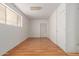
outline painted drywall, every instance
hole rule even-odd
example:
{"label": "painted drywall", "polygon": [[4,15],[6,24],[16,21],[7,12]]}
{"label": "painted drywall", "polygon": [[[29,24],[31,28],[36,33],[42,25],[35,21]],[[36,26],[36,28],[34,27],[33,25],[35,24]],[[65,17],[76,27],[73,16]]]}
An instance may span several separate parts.
{"label": "painted drywall", "polygon": [[2,55],[8,51],[13,48],[18,44],[20,43],[27,38],[28,38],[28,29],[29,25],[28,27],[29,22],[27,17],[19,10],[13,5],[11,4],[5,4],[8,6],[21,15],[22,15],[22,21],[23,25],[22,28],[20,27],[8,25],[4,24],[0,24],[0,55]]}
{"label": "painted drywall", "polygon": [[66,9],[65,4],[60,4],[58,8],[53,12],[49,20],[49,38],[53,41],[65,51],[66,47],[65,48],[66,41],[65,28],[66,30],[65,26],[66,27],[65,23],[67,22],[65,21],[66,19],[65,20],[66,14]]}
{"label": "painted drywall", "polygon": [[[66,24],[67,22],[66,26],[67,30],[66,28],[67,33],[66,31],[66,37],[67,41],[66,48],[67,52],[77,52],[77,46],[78,48],[77,44],[78,40],[77,42],[78,38],[79,40],[78,36],[79,38],[78,34],[79,30],[78,32],[78,20],[79,20],[78,16],[79,18],[78,13],[77,7],[78,9],[78,7],[76,3],[71,3],[73,4],[67,4],[67,10],[66,8],[67,12],[66,15],[67,13],[67,18],[66,16],[67,19]],[[78,51],[79,51],[79,50],[78,49]]]}
{"label": "painted drywall", "polygon": [[[47,23],[48,26],[48,19],[31,19],[30,22],[30,37],[40,37],[40,23]],[[48,35],[47,33],[46,38]],[[48,30],[47,31],[48,33]]]}
{"label": "painted drywall", "polygon": [[56,11],[54,11],[50,17],[48,24],[49,24],[48,27],[49,32],[48,35],[49,33],[49,37],[53,42],[57,43],[56,38]]}
{"label": "painted drywall", "polygon": [[57,14],[56,18],[57,16],[56,23],[56,29],[57,41],[58,45],[65,51],[66,49],[66,45],[65,47],[66,43],[66,4],[61,4],[57,9],[57,13],[55,14]]}
{"label": "painted drywall", "polygon": [[76,45],[75,49],[76,47],[76,52],[79,52],[79,3],[77,3],[76,6],[76,23],[75,21],[76,25],[76,39],[78,39],[74,42],[76,42],[75,46]]}
{"label": "painted drywall", "polygon": [[79,4],[77,3],[78,4],[74,3],[69,3],[71,4],[61,4],[52,14],[49,20],[49,38],[54,42],[66,52],[73,52],[71,53],[75,52],[79,52],[79,25],[78,27],[79,23],[79,19],[78,21],[79,17]]}

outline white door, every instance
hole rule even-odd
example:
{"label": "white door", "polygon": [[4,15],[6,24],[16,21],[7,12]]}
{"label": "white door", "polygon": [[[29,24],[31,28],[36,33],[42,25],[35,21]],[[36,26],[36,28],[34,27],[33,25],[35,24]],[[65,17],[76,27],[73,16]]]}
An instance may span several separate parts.
{"label": "white door", "polygon": [[40,26],[40,37],[47,37],[47,23],[41,23]]}

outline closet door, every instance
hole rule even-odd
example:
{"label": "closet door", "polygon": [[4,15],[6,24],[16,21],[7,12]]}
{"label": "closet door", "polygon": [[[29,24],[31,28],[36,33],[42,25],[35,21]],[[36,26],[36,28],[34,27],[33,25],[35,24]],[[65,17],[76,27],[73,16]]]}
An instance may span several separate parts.
{"label": "closet door", "polygon": [[1,4],[0,5],[0,22],[1,24],[5,24],[5,16],[6,18],[5,13],[6,13],[5,6]]}
{"label": "closet door", "polygon": [[66,30],[66,23],[65,25],[66,21],[66,17],[65,19],[66,15],[66,13],[65,4],[61,4],[57,10],[57,43],[61,48],[65,50],[66,42],[66,32],[65,34]]}

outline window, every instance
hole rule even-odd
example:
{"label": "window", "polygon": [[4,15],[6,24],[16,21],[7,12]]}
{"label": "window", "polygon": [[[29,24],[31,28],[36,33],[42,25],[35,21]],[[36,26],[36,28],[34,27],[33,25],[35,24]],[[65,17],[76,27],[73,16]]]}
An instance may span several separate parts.
{"label": "window", "polygon": [[13,10],[4,4],[0,4],[0,23],[9,25],[14,26],[22,27],[22,16],[17,13]]}
{"label": "window", "polygon": [[22,18],[19,14],[18,17],[18,27],[22,27]]}
{"label": "window", "polygon": [[5,15],[6,11],[5,13],[6,10],[4,5],[0,4],[0,23],[5,24],[5,17],[6,17]]}
{"label": "window", "polygon": [[11,25],[17,26],[17,14],[13,12],[13,11],[8,8],[6,8],[6,24]]}

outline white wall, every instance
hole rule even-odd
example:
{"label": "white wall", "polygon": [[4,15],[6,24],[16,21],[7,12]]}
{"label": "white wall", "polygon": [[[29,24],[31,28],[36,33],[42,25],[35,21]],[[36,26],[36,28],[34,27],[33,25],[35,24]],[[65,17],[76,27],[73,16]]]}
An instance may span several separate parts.
{"label": "white wall", "polygon": [[77,3],[76,6],[77,7],[76,10],[76,23],[75,21],[76,25],[75,24],[76,28],[76,40],[77,38],[76,43],[75,45],[77,46],[74,48],[78,48],[76,50],[76,52],[79,52],[79,3]]}
{"label": "white wall", "polygon": [[66,30],[65,26],[66,27],[65,25],[66,21],[65,22],[66,18],[65,20],[66,14],[66,9],[65,4],[60,4],[60,6],[54,11],[49,20],[49,38],[53,41],[64,50],[66,49],[66,45],[65,47],[66,43],[65,39],[66,40],[65,30]]}
{"label": "white wall", "polygon": [[59,46],[66,52],[73,52],[71,53],[75,52],[79,52],[79,4],[77,3],[72,3],[68,4],[60,4],[60,5],[52,14],[49,20],[49,38]]}
{"label": "white wall", "polygon": [[17,12],[21,15],[22,15],[23,19],[23,27],[22,28],[14,26],[4,24],[0,24],[0,55],[2,55],[8,51],[13,48],[18,44],[27,38],[28,38],[28,24],[29,22],[27,17],[21,12],[17,9],[16,8],[16,7],[10,4],[5,4],[7,5]]}
{"label": "white wall", "polygon": [[49,37],[53,42],[57,43],[56,36],[56,11],[54,11],[50,17],[48,24],[49,24],[48,27],[49,25],[48,30],[49,28],[49,32],[48,35],[49,33]]}
{"label": "white wall", "polygon": [[79,15],[77,14],[79,14],[79,10],[77,9],[78,7],[76,3],[71,3],[73,4],[67,4],[67,14],[66,12],[67,16],[66,18],[67,18],[66,24],[68,25],[66,25],[67,29],[66,31],[68,32],[66,33],[67,39],[67,45],[66,43],[67,52],[74,52],[78,52],[79,50],[77,51],[78,45],[77,41],[78,42],[77,40],[79,40],[78,31],[79,33],[78,27],[79,27],[78,23],[79,25],[79,20],[78,22],[79,18],[78,19]]}
{"label": "white wall", "polygon": [[57,14],[56,18],[57,16],[56,23],[57,35],[57,42],[60,47],[65,51],[66,49],[66,4],[61,4],[57,9]]}
{"label": "white wall", "polygon": [[[40,23],[47,23],[48,25],[48,19],[31,19],[30,22],[30,37],[40,37]],[[48,37],[48,34],[47,35]]]}

